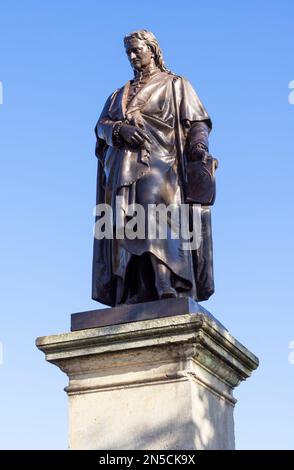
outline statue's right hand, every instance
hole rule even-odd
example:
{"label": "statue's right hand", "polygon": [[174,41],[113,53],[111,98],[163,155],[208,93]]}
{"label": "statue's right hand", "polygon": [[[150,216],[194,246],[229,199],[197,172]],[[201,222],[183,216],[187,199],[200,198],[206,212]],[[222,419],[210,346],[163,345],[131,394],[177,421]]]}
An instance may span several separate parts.
{"label": "statue's right hand", "polygon": [[144,146],[146,139],[149,143],[151,141],[150,140],[146,133],[141,129],[138,127],[131,125],[127,124],[123,124],[120,129],[119,134],[125,142],[126,142],[132,146],[138,147],[137,146],[141,147]]}

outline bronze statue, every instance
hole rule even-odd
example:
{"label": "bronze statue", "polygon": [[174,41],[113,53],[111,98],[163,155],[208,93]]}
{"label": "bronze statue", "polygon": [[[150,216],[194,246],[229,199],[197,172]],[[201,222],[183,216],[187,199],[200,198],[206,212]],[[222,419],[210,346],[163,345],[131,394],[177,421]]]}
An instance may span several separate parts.
{"label": "bronze statue", "polygon": [[132,238],[117,236],[94,239],[93,276],[93,299],[110,306],[137,303],[172,297],[188,296],[200,301],[208,299],[214,291],[210,207],[214,199],[214,170],[217,162],[208,154],[208,136],[211,129],[211,121],[205,109],[191,85],[185,78],[177,76],[166,68],[158,42],[153,34],[145,30],[140,30],[125,36],[124,43],[126,52],[134,72],[134,78],[118,89],[108,98],[95,129],[97,139],[96,152],[98,159],[97,204],[108,204],[117,213],[116,198],[120,197],[120,206],[124,214],[124,225],[128,220],[127,206],[138,203],[145,211],[145,223],[150,222],[147,207],[162,205],[176,207],[189,204],[189,217],[179,222],[190,227],[193,207],[199,208],[196,223],[201,232],[201,242],[195,247],[185,250],[183,236],[173,237],[172,217],[167,216],[167,237],[150,237],[146,232],[144,237]]}

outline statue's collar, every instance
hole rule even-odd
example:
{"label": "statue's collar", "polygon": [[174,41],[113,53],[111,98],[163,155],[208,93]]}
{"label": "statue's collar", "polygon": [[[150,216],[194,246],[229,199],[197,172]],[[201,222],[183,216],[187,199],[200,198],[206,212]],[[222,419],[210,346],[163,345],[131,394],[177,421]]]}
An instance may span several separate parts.
{"label": "statue's collar", "polygon": [[132,96],[127,104],[127,101],[129,90],[132,84],[133,83],[129,82],[124,87],[121,100],[122,114],[126,117],[134,112],[143,108],[149,100],[151,96],[158,86],[158,84],[170,78],[169,75],[157,69],[157,72],[150,76],[150,79],[143,82],[136,88],[138,88],[136,94]]}
{"label": "statue's collar", "polygon": [[153,65],[149,66],[151,67],[146,68],[141,71],[137,71],[136,70],[134,80],[133,78],[132,83],[136,83],[141,81],[144,80],[144,81],[147,80],[154,75],[160,72],[160,70],[157,66]]}

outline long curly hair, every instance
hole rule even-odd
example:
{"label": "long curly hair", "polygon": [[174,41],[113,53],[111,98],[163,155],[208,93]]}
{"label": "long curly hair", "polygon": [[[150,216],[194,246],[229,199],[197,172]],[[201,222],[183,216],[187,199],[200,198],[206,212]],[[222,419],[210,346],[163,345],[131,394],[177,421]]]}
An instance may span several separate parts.
{"label": "long curly hair", "polygon": [[154,55],[155,63],[160,70],[166,72],[171,72],[167,68],[164,63],[162,51],[157,40],[155,36],[152,32],[142,29],[143,30],[138,30],[128,34],[124,38],[124,45],[126,46],[127,42],[131,40],[132,38],[136,38],[144,41],[146,45],[150,47]]}

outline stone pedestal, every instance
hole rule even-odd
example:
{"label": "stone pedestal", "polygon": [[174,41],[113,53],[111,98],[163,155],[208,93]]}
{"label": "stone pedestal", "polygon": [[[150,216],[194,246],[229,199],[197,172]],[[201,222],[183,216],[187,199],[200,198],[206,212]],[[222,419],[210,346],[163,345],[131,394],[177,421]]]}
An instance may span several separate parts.
{"label": "stone pedestal", "polygon": [[46,355],[46,359],[57,366],[69,376],[69,384],[66,388],[69,398],[70,435],[69,444],[71,449],[230,449],[234,449],[234,431],[233,410],[236,403],[231,390],[248,377],[258,364],[257,358],[230,335],[227,330],[199,307],[197,312],[159,318],[80,330],[69,333],[38,338],[37,345]]}

